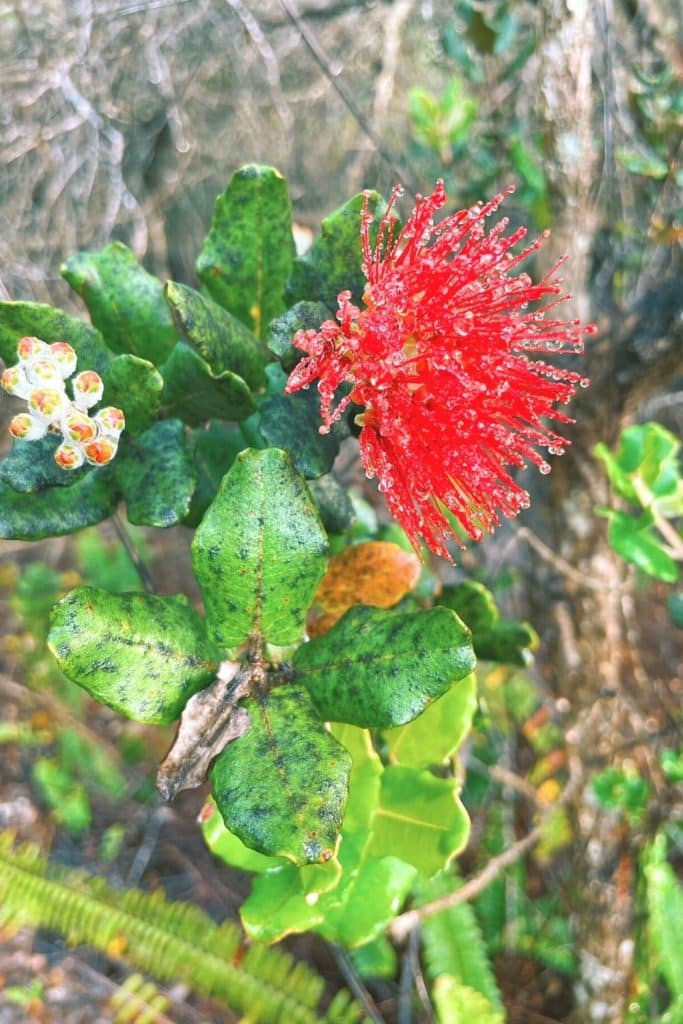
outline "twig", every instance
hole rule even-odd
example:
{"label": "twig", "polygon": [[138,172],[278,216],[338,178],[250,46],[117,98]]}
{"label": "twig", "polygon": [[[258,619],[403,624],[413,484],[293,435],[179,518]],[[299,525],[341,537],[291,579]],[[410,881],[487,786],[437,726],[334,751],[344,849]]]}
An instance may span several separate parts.
{"label": "twig", "polygon": [[328,943],[329,947],[337,965],[349,988],[362,1005],[369,1019],[375,1024],[386,1024],[385,1020],[379,1012],[370,994],[363,984],[352,962],[345,951],[332,943]]}
{"label": "twig", "polygon": [[398,1003],[398,1024],[412,1024],[412,996],[418,960],[419,936],[419,929],[416,925],[408,934],[408,943],[404,954],[401,973]]}
{"label": "twig", "polygon": [[329,59],[315,36],[303,20],[293,0],[279,0],[281,6],[296,27],[303,41],[323,73],[379,153],[408,192],[415,195],[418,190],[413,176],[407,168],[400,163],[386,145],[370,121],[358,107],[351,92],[339,75],[333,68]]}
{"label": "twig", "polygon": [[542,838],[547,819],[570,800],[578,789],[583,776],[583,771],[577,759],[571,759],[570,764],[570,778],[558,800],[547,806],[541,814],[538,824],[526,835],[501,854],[491,859],[483,870],[467,882],[462,887],[424,905],[407,911],[395,918],[389,929],[389,935],[395,941],[400,943],[405,940],[406,936],[426,918],[434,914],[474,899],[490,885],[500,874],[527,854]]}
{"label": "twig", "polygon": [[592,578],[579,571],[562,557],[558,555],[535,534],[528,527],[517,527],[511,524],[516,539],[526,540],[529,545],[543,558],[548,562],[562,575],[583,587],[605,593],[605,583]]}
{"label": "twig", "polygon": [[129,534],[124,525],[119,518],[118,513],[114,513],[112,517],[113,525],[119,539],[123,545],[137,573],[139,578],[145,589],[150,594],[155,592],[155,588],[150,573],[132,542]]}

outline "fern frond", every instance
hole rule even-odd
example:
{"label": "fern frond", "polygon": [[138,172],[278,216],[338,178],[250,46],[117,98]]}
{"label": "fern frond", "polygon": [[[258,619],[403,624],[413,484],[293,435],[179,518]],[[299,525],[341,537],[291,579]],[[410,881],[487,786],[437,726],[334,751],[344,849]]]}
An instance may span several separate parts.
{"label": "fern frond", "polygon": [[277,949],[254,945],[244,950],[240,928],[230,921],[219,925],[191,904],[168,901],[161,892],[148,893],[138,890],[117,891],[105,881],[76,870],[52,866],[33,844],[15,847],[13,834],[0,830],[0,925],[17,924],[58,930],[71,944],[85,943],[131,964],[162,981],[183,981],[197,993],[217,999],[260,1024],[357,1024],[364,1017],[356,1002],[334,1002],[326,1014],[316,1011],[326,983],[314,971]]}
{"label": "fern frond", "polygon": [[155,985],[137,973],[129,976],[118,988],[108,1003],[110,1009],[116,1013],[113,1024],[173,1024],[165,1014],[171,1004],[167,996],[160,992]]}
{"label": "fern frond", "polygon": [[[426,970],[432,980],[444,975],[457,979],[462,985],[482,994],[494,1010],[500,1012],[502,1008],[501,996],[492,970],[482,934],[473,909],[469,904],[463,903],[431,915],[422,922],[422,940]],[[434,878],[421,883],[417,889],[416,905],[436,899],[460,887],[461,881],[455,876],[443,871]]]}

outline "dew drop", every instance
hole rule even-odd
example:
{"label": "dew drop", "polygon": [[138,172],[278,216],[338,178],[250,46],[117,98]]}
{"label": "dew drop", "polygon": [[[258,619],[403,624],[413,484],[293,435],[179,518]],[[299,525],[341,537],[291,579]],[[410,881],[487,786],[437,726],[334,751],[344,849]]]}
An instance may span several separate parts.
{"label": "dew drop", "polygon": [[550,464],[544,461],[538,465],[539,472],[544,475],[549,474],[551,470]]}
{"label": "dew drop", "polygon": [[589,387],[590,385],[590,379],[584,377],[579,380],[579,386],[584,389]]}

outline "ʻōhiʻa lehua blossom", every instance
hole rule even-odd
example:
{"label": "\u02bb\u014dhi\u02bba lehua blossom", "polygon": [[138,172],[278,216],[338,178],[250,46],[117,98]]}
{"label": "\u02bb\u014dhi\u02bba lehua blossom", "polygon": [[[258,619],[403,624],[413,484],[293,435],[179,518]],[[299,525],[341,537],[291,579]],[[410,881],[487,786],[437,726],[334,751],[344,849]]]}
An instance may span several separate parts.
{"label": "\u02bb\u014dhi\u02bba lehua blossom", "polygon": [[[553,318],[553,309],[565,299],[555,268],[537,284],[517,267],[541,245],[539,240],[513,252],[526,233],[523,227],[506,236],[507,219],[486,230],[485,220],[500,207],[506,192],[483,205],[454,213],[435,224],[434,215],[446,202],[442,181],[430,196],[420,197],[405,227],[397,233],[392,208],[401,189],[395,189],[372,248],[367,199],[361,222],[363,266],[367,281],[362,310],[352,304],[349,292],[339,294],[337,321],[325,321],[318,330],[299,331],[292,340],[307,355],[291,373],[285,390],[291,393],[318,380],[324,433],[351,402],[361,407],[360,455],[367,475],[376,477],[389,509],[416,547],[422,538],[434,552],[450,558],[445,544],[454,537],[454,521],[476,541],[499,524],[501,515],[514,516],[529,504],[528,494],[510,475],[509,468],[535,464],[542,473],[550,471],[544,452],[561,455],[568,442],[543,423],[547,418],[562,423],[572,422],[557,406],[567,404],[578,386],[589,383],[578,373],[553,366],[536,356],[582,353],[582,338],[595,328]],[[336,391],[344,384],[343,397],[333,406]]]}

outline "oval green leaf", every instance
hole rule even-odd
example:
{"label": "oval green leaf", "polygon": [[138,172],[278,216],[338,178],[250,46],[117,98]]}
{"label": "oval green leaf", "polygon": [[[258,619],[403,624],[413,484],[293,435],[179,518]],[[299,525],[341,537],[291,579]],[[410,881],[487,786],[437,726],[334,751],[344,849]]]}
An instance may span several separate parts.
{"label": "oval green leaf", "polygon": [[304,480],[294,469],[286,453],[276,449],[257,451],[249,449],[238,455],[198,528],[192,547],[194,569],[203,593],[209,630],[216,643],[223,648],[235,648],[255,635],[273,644],[284,645],[296,642],[303,632],[306,613],[325,568],[326,536]]}
{"label": "oval green leaf", "polygon": [[177,340],[177,334],[164,299],[162,282],[145,270],[130,249],[120,242],[115,242],[98,252],[77,252],[61,268],[62,275],[85,302],[93,323],[101,332],[109,347],[116,352],[134,354],[157,364],[165,360]]}
{"label": "oval green leaf", "polygon": [[473,670],[475,661],[470,632],[452,611],[439,607],[414,613],[401,613],[358,607],[350,610],[328,633],[301,646],[295,654],[294,663],[296,675],[308,689],[322,718],[327,721],[347,722],[366,728],[384,728],[409,722],[422,712],[429,704],[447,691],[451,684],[461,679]]}
{"label": "oval green leaf", "polygon": [[291,226],[291,207],[286,182],[278,171],[269,166],[247,165],[235,173],[226,190],[216,201],[210,232],[205,240],[197,261],[197,274],[211,296],[252,330],[258,337],[263,338],[270,321],[285,310],[283,294],[285,283],[290,275],[294,252],[294,244]]}
{"label": "oval green leaf", "polygon": [[256,337],[243,323],[214,301],[185,285],[169,281],[166,285],[165,293],[173,319],[179,331],[210,367],[213,374],[218,376],[228,371],[241,377],[252,388],[260,388],[263,383],[267,353]]}
{"label": "oval green leaf", "polygon": [[251,716],[252,725],[246,734],[230,743],[216,760],[211,771],[212,792],[227,828],[238,836],[244,844],[268,856],[285,857],[298,865],[330,860],[334,852],[347,797],[351,758],[343,746],[324,728],[304,687],[288,685],[241,703]]}
{"label": "oval green leaf", "polygon": [[80,587],[69,594],[53,609],[48,644],[64,673],[93,697],[125,716],[144,723],[165,724],[176,720],[190,697],[211,682],[218,667],[215,652],[207,638],[204,622],[184,595],[165,597],[136,593],[117,595],[91,587]]}
{"label": "oval green leaf", "polygon": [[387,745],[391,759],[399,763],[416,767],[427,767],[441,764],[455,752],[470,732],[473,717],[477,704],[477,688],[475,675],[472,673],[459,682],[457,686],[453,686],[414,720],[404,725],[384,732],[383,738]]}

